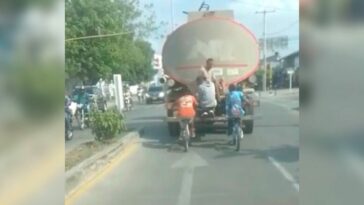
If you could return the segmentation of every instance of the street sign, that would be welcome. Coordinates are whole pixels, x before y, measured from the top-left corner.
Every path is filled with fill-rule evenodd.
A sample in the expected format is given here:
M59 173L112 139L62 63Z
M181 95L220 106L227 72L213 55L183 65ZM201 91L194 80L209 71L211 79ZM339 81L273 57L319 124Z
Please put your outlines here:
M295 72L293 70L287 70L287 74L291 75Z
M267 38L266 40L267 46L267 50L272 51L280 49L284 49L288 48L288 36L280 36L282 37L277 37ZM263 49L264 47L264 41L263 39L259 39L260 48Z

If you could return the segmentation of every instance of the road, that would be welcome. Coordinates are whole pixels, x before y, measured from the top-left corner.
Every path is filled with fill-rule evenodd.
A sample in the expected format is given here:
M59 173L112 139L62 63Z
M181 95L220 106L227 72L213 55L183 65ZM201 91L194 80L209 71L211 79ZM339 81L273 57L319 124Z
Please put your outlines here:
M210 133L199 142L194 142L189 153L184 153L182 147L176 144L168 135L166 123L162 121L165 114L162 105L138 105L135 110L127 114L129 126L135 128L144 127L144 134L135 148L124 157L114 163L101 177L81 188L77 193L68 199L69 204L86 205L97 205L101 204L110 205L130 204L137 205L174 205L204 205L238 204L251 205L291 205L298 204L299 180L298 176L299 144L299 115L297 110L293 110L288 106L280 106L275 99L265 98L256 112L263 117L256 121L254 133L250 135L245 135L240 152L235 152L232 147L227 145L227 139L224 133Z

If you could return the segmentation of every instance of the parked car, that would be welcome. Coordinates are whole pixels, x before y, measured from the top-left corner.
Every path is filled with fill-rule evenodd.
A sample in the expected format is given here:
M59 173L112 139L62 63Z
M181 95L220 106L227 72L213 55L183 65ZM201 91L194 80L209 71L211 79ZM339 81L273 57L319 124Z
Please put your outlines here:
M155 102L164 102L165 98L165 94L164 90L162 86L150 86L146 94L145 95L146 103L149 104Z

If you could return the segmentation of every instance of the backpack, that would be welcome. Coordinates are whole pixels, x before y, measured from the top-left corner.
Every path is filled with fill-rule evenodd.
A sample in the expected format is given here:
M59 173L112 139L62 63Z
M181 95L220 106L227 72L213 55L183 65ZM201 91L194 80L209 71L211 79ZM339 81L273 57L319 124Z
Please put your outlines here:
M231 111L232 117L237 117L237 118L241 117L242 114L241 109L241 100L237 98L239 96L235 95L230 95Z

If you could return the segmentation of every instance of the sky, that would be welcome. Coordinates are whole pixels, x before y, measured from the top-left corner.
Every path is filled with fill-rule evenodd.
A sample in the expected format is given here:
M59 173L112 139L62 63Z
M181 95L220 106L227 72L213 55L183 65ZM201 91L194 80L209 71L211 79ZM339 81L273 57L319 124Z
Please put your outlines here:
M249 28L258 39L262 37L263 29L263 14L256 14L256 11L269 10L275 10L274 13L267 14L267 23L266 27L267 37L288 36L289 41L287 49L279 51L280 55L284 56L299 49L299 7L298 9L299 0L205 0L205 3L210 5L210 10L222 10L229 9L234 10L235 20ZM158 32L162 35L166 35L171 32L171 20L172 12L171 1L173 5L173 16L175 28L183 24L187 21L187 16L181 12L186 11L197 11L203 1L204 0L141 0L141 3L153 3L157 19L157 22L163 21L168 23L165 28L161 28ZM162 48L165 38L156 38L152 37L148 40L152 43L153 48L157 54L161 53Z

